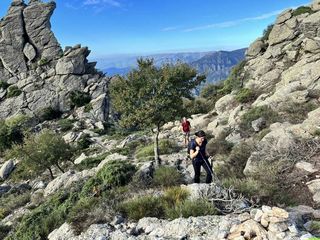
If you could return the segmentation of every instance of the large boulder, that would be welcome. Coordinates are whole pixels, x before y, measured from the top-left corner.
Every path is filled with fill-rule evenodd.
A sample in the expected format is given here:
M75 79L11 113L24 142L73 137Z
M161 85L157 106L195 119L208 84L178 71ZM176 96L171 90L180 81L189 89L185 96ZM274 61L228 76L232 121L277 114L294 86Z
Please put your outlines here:
M14 162L12 160L8 160L10 161L5 162L0 169L0 178L2 179L6 179L10 174L13 171L14 167Z

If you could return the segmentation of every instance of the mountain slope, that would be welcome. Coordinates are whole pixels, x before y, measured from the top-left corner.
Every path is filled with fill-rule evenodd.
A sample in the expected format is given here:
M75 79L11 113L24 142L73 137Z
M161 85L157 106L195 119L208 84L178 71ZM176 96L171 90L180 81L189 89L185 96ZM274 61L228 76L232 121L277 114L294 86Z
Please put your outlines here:
M199 73L204 73L207 77L206 83L213 83L222 80L226 79L230 72L231 68L237 64L244 59L245 55L246 48L242 48L244 49L240 49L232 51L219 51L210 53L201 58L196 61L192 62L190 65L197 69Z

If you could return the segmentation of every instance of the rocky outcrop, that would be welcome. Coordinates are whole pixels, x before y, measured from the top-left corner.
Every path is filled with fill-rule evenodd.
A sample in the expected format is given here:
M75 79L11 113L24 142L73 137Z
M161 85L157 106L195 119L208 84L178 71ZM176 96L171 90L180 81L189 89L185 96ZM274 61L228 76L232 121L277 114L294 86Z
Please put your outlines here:
M95 63L89 63L87 57L90 53L87 47L83 47L79 44L73 47L68 47L63 51L60 46L51 29L50 18L56 6L56 2L51 2L45 3L39 0L31 1L26 5L23 0L13 1L7 15L0 22L0 80L10 85L8 89L1 89L0 110L0 119L6 118L15 114L20 113L38 117L43 109L50 107L55 110L65 113L70 111L74 106L69 96L75 91L87 94L92 98L91 108L88 108L85 114L81 117L85 119L90 119L94 122L99 121L106 121L109 113L108 108L109 108L107 92L109 79L95 69ZM10 93L10 88L20 89L14 94Z

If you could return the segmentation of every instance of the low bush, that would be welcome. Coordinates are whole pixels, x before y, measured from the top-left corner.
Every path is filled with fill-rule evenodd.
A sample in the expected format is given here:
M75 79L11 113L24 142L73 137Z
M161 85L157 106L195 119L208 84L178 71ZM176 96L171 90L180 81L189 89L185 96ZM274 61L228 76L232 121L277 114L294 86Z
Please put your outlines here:
M167 166L161 166L155 170L152 183L157 186L168 187L177 185L181 184L182 180L182 176L181 175L176 168Z
M168 140L160 140L159 143L159 150L160 154L169 154L173 153L178 152L180 148L177 144L176 142ZM136 150L136 157L139 159L149 157L153 157L154 155L154 147L153 142L152 144L145 146Z
M8 98L15 97L19 96L22 92L23 91L16 86L9 86L7 90L7 96Z
M85 159L79 164L76 165L76 169L79 171L81 171L85 169L90 169L94 167L97 167L101 161L105 159L110 153L108 152L101 154L95 157L89 157Z
M72 106L80 107L90 103L91 99L90 94L79 91L74 91L70 93L70 101Z
M136 221L144 217L150 217L163 218L165 215L164 211L164 207L162 203L160 198L152 196L145 196L130 200L121 204L120 207L121 212L123 212L129 219L136 220Z
M251 109L242 116L241 119L240 128L245 132L253 133L253 129L251 126L252 121L253 121L262 117L266 120L266 127L269 127L271 123L272 123L276 122L280 120L280 118L277 112L274 111L269 107L265 105L263 106L255 107Z
M83 134L77 142L77 150L80 151L84 150L85 149L89 148L89 147L92 143L92 141L89 134Z
M311 14L315 12L309 7L303 6L302 6L300 7L299 7L292 12L292 13L293 16L297 16L302 14L307 13Z
M0 88L5 89L6 89L11 85L6 82L1 80L0 83Z
M229 156L226 161L226 162L220 169L219 177L224 178L233 176L239 178L244 176L243 171L246 165L247 161L251 154L253 150L253 144L250 144L245 142L241 142L233 148Z
M252 89L245 88L241 88L237 94L236 96L236 100L240 103L247 103L252 102L256 99L257 95L257 94L254 93Z
M223 83L223 88L218 91L219 94L223 94L224 95L230 93L231 93L231 91L239 89L243 87L243 84L245 79L244 72L244 68L246 64L246 61L244 60L233 67L228 77Z
M28 192L23 193L10 194L7 196L2 196L0 199L0 221L15 210L16 209L22 206L23 206L30 201L30 195L31 194Z
M10 232L11 228L10 226L0 224L0 239L5 239L5 238L8 234Z
M213 206L214 205L206 200L202 199L203 200L188 200L181 202L177 203L173 208L167 208L166 211L166 218L171 219L173 219L181 217L187 218L193 216L193 217L210 215L214 215L218 213L217 209Z
M56 194L51 197L44 203L32 211L31 213L24 216L12 234L6 238L9 240L13 240L17 239L21 240L40 239L46 239L49 233L63 224L67 218L69 212L78 200L78 196L76 192L69 189L70 192L61 192Z
M313 111L314 110L318 107L316 104L311 102L303 103L286 102L283 106L279 109L281 117L283 121L287 121L293 124L295 124L302 123L307 117L309 112Z
M232 149L233 145L231 142L229 142L226 140L225 139L228 134L228 132L224 132L223 134L220 134L218 138L212 138L212 139L208 141L207 148L207 150L210 155L223 154L229 154Z
M86 105L85 103L84 112L86 112L87 113L91 111L92 109L93 111L93 107L91 103L87 103Z
M64 132L71 130L73 127L74 120L66 119L62 119L58 121L58 125L59 125L61 131Z
M40 122L44 122L42 121L57 119L61 117L62 113L60 110L52 107L47 107L40 110L37 115L38 115Z
M264 41L268 40L270 34L274 26L272 23L270 26L269 24L265 30L264 28L262 39Z
M164 193L163 197L162 195L162 200L164 201L166 208L171 208L180 203L185 201L190 194L187 190L180 187L181 186L176 186L174 187L168 188Z
M124 161L114 160L105 164L102 169L101 168L97 174L97 178L101 179L103 183L109 187L112 187L121 186L125 185L131 181L132 177L136 171L136 170L135 166L131 164Z

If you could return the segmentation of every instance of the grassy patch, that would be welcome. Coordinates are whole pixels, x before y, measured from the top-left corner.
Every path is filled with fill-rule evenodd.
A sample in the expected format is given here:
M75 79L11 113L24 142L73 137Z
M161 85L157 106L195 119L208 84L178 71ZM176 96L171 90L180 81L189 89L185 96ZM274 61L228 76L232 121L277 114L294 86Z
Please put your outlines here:
M19 96L22 92L23 91L16 86L9 86L7 90L8 91L7 93L7 97L10 98Z
M176 168L167 166L164 166L157 168L154 173L153 180L153 184L157 186L167 187L176 185L181 184L181 179L182 179L181 175Z
M252 102L256 99L257 95L252 89L245 88L241 88L238 92L235 98L236 98L236 100L240 103L247 103Z
M65 132L71 130L73 127L73 122L74 124L75 120L66 119L62 119L58 121L58 124L62 132Z
M309 7L303 6L302 6L300 7L299 7L292 12L292 13L293 16L297 16L302 14L307 13L311 14L315 12Z
M284 121L287 121L293 124L295 124L302 123L307 117L309 112L313 111L314 110L318 107L317 105L311 102L303 103L299 103L289 102L284 105L279 109L281 117Z

